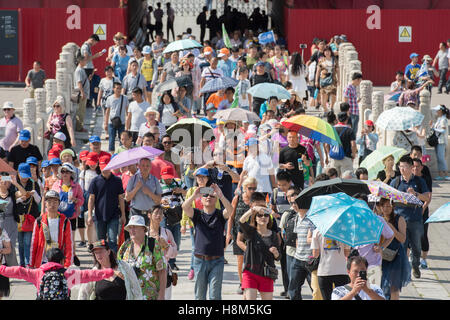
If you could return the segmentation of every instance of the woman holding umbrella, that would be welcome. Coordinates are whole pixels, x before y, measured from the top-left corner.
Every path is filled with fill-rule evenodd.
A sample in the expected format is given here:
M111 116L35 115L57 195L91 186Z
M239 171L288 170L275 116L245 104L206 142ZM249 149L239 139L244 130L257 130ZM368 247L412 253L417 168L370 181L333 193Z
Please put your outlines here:
M397 175L394 169L395 161L393 156L389 154L389 156L382 160L385 167L383 170L379 171L377 175L376 180L381 181L389 185L390 183Z

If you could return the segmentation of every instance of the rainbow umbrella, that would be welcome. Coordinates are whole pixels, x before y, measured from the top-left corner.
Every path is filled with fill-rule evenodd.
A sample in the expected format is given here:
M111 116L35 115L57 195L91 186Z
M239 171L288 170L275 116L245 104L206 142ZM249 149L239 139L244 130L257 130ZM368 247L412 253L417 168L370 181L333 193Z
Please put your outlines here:
M317 117L309 115L299 115L291 117L287 120L280 123L285 127L290 130L294 130L302 135L310 138L317 141L328 144L337 146L342 145L340 138L334 127L325 121Z

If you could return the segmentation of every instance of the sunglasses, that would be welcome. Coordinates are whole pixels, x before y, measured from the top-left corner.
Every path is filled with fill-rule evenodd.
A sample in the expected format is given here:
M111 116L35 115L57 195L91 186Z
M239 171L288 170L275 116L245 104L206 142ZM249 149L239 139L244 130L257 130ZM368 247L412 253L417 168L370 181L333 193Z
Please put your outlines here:
M163 144L171 144L173 142L169 141L170 142L165 141L167 142L163 142Z
M4 108L3 111L9 111L13 109L10 108Z
M62 107L59 105L55 105L52 107L57 108Z
M271 215L267 213L263 213L265 214L256 214L256 217L262 218L266 218L267 216L267 218Z
M258 189L255 187L247 187L248 190L252 191L256 191Z
M69 174L72 172L65 170L61 170L61 173L64 174L69 173Z
M202 197L207 198L208 197L213 198L217 198L213 195L209 194L205 194L203 195L202 196Z

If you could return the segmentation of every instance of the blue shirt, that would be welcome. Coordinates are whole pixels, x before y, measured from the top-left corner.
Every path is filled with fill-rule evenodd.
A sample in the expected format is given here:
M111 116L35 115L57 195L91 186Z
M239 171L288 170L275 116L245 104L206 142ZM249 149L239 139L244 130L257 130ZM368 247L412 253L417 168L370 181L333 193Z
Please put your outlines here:
M128 63L130 59L131 58L127 55L124 57L122 57L118 54L117 54L113 57L113 61L115 62L115 68L116 70L119 69L121 70L122 74L115 73L117 74L115 74L122 82L123 78L123 77L126 73L128 67Z
M139 170L135 175L131 177L127 185L127 192L131 192L135 187L138 181L141 180L143 185L147 187L151 192L157 195L161 195L162 193L161 185L156 177L150 174L146 180L144 180ZM155 204L151 197L145 194L141 188L136 194L134 198L130 201L130 206L138 210L148 210L152 208Z
M95 216L97 221L104 221L106 222L119 217L120 216L119 199L119 195L124 194L123 186L121 179L112 174L107 180L104 176L100 175L94 178L91 183L88 190L89 194L93 194L95 197Z
M220 60L218 64L218 68L219 68L223 71L223 75L227 77L231 77L232 75L233 67L233 63L228 59L227 61L221 60Z
M214 129L217 127L216 123L216 119L210 120L206 117L199 119L206 122Z
M405 77L410 80L415 81L421 66L420 64L412 65L413 64L408 64L405 69Z
M407 192L407 189L411 187L417 192L421 194L429 192L428 188L424 179L420 177L412 175L408 182L405 181L401 175L397 177L391 181L390 186L395 188L398 179L401 179L399 184L397 190L404 192ZM407 222L411 222L422 221L422 207L420 206L411 207L401 206L396 206L394 209L396 213L404 217Z

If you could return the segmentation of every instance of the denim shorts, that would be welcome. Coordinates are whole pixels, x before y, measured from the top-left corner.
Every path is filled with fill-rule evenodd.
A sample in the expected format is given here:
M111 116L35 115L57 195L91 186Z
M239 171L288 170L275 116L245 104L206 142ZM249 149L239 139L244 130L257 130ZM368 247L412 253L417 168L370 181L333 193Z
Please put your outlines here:
M147 84L146 89L148 92L152 92L153 90L152 86L151 88L152 81L147 81Z

